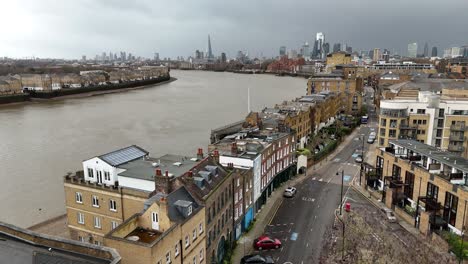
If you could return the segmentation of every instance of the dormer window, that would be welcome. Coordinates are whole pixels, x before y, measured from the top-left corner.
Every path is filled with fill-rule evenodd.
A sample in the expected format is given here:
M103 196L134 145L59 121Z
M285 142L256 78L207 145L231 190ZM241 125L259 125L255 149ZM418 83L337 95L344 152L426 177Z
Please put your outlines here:
M191 204L189 207L188 205L188 211L187 215L191 215L193 209Z

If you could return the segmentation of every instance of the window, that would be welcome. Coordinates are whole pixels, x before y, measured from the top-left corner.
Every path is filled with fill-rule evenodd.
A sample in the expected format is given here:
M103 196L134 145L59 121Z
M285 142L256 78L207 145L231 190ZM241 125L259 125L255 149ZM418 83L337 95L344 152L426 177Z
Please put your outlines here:
M175 248L175 256L176 258L179 254L179 243L176 243Z
M84 237L82 236L78 236L78 239L79 241L84 243L85 242L86 242Z
M415 118L413 121L413 124L417 124L417 120Z
M442 129L437 129L436 132L436 137L442 137L442 131L443 133Z
M414 181L414 174L407 171L405 176L405 180L404 193L408 199L413 199Z
M188 207L188 215L191 215L192 213L193 208L192 207L190 204Z
M239 199L240 201L243 197L242 190L239 190Z
M101 243L103 242L95 240L94 243L94 244L99 246L103 244Z
M112 230L116 228L118 226L118 222L114 221L111 221L111 228Z
M417 109L417 114L425 114L426 110L424 109Z
M79 212L77 214L77 220L79 224L84 224L85 222L85 217L83 213Z
M434 198L432 199L437 200L438 196L438 186L435 185L429 182L428 182L427 186L427 190L426 195L428 198Z
M116 201L111 199L109 202L109 207L111 211L117 211Z
M93 195L92 198L92 203L93 207L99 207L99 198L97 196Z
M387 119L383 118L381 120L381 126L386 126L386 120Z
M105 180L110 181L110 172L106 171L104 171L104 176Z
M422 124L424 125L427 124L427 120L422 120Z
M91 168L86 169L88 170L88 177L93 178L94 178L94 170Z
M389 137L391 137L395 138L396 136L396 130L394 129L389 129Z
M203 223L200 223L199 226L199 234L202 234L203 232Z
M385 128L380 128L380 136L385 136L386 131Z
M237 203L238 201L238 194L239 193L235 192L234 197L234 202Z
M78 192L77 193L76 191L75 196L76 203L78 203L82 204L83 202L82 197L82 193Z
M199 253L200 258L200 262L204 260L204 252L203 248L201 249L200 250L200 255Z
M444 109L439 109L439 117L443 118L444 116Z
M166 253L166 264L170 264L171 262L171 256L170 251Z
M444 120L442 119L438 119L437 122L437 127L441 128L444 127Z
M189 247L190 244L189 235L186 235L185 240L185 248Z
M193 259L193 264L196 264L197 262L197 256L194 256Z
M100 217L94 216L94 226L95 228L99 228L100 230L101 226L101 219Z
M237 187L241 186L240 185L240 180L241 179L237 178Z
M418 124L422 124L422 120L418 120L417 124L418 122Z
M193 241L197 239L197 234L196 227L193 231L193 239L192 237Z
M392 177L395 179L399 179L401 176L401 168L398 166L394 164L392 170Z
M449 224L453 226L455 226L457 213L458 201L458 197L450 193L451 192L446 192L445 200L443 217L445 221Z
M393 119L390 119L390 127L392 128L396 128L397 126L397 120Z

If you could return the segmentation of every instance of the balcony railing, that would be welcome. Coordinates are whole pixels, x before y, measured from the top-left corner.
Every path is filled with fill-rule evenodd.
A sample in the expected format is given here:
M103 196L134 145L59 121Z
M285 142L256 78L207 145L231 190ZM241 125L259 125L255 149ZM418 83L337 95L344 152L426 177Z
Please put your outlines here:
M417 125L401 124L400 125L400 129L413 130L417 130Z
M464 147L463 146L453 145L449 145L448 148L449 151L456 152L462 152L464 151Z
M465 139L464 135L452 135L452 133L449 137L449 140L452 141L458 141L463 142Z
M466 126L463 124L453 124L455 125L451 125L450 128L453 131L464 131L466 130Z

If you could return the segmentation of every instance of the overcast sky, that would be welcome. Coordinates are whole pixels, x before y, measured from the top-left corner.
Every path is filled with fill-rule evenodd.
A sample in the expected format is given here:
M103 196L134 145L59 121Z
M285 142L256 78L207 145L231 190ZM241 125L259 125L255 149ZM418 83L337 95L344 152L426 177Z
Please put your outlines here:
M211 34L213 51L216 56L225 51L232 58L238 50L248 51L251 56L276 56L280 45L285 45L289 49L298 49L305 40L312 45L316 32L325 32L326 41L332 45L336 42L347 43L355 49L366 50L376 47L385 48L405 54L409 42L418 42L420 53L426 40L432 46L438 46L439 52L445 47L468 44L468 0L321 0L181 0L10 0L0 0L0 56L19 57L37 57L80 58L82 54L90 57L103 52L115 52L123 50L141 56L152 57L154 52L159 52L160 57L190 56L197 49L205 51L207 47L207 35Z

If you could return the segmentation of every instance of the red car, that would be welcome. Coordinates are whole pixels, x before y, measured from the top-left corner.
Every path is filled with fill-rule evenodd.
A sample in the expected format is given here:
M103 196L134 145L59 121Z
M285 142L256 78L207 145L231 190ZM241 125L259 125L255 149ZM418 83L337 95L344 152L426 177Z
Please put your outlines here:
M271 238L265 235L264 235L254 240L254 241L253 245L256 250L271 249L277 249L281 247L281 242L280 240L275 238Z

